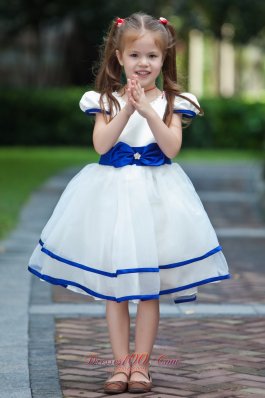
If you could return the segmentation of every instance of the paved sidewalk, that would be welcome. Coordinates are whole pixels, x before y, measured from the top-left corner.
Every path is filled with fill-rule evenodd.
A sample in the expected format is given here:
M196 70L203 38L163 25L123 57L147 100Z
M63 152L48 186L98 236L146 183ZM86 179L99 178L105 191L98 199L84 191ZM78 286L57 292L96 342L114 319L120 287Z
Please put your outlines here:
M151 393L138 395L158 398L177 397L203 397L207 398L230 397L264 397L265 385L265 357L264 353L265 333L264 257L265 253L265 222L261 216L258 199L261 181L261 168L259 164L246 162L227 165L202 165L183 163L183 168L190 177L203 202L217 233L227 259L233 279L216 284L209 284L198 288L198 302L178 305L171 304L166 298L160 301L161 320L152 358L151 369L155 387ZM22 211L20 223L5 241L0 242L0 265L1 269L0 292L0 316L1 322L0 339L0 396L12 398L47 397L105 397L102 386L112 368L105 365L99 366L88 364L88 358L95 355L100 358L111 359L111 351L104 317L105 305L83 295L75 294L61 287L53 287L26 272L28 259L39 238L39 234L66 184L79 169L70 169L51 179L32 195L31 199ZM131 349L133 352L133 338L136 305L132 304L129 309L132 315L131 328ZM178 358L177 366L171 366L167 363L158 363L159 355L165 355L170 359ZM118 394L122 398L132 396L131 394Z

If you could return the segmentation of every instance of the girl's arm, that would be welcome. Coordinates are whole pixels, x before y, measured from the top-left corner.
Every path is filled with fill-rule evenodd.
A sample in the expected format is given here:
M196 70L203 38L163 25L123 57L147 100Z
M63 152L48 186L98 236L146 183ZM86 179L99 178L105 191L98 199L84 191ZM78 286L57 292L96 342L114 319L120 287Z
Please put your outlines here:
M173 158L177 155L181 148L182 142L182 129L181 120L182 116L178 114L172 114L172 120L169 127L165 124L153 108L146 114L146 119L149 126L160 148L167 157Z
M169 128L160 117L147 100L145 96L144 90L139 83L137 75L133 75L133 79L130 86L128 98L131 103L140 114L146 119L149 126L160 148L166 156L170 158L174 158L178 153L181 147L182 141L182 129L181 120L182 116L178 114L173 114L171 122Z
M107 152L114 145L127 123L130 117L136 109L127 101L126 105L122 108L120 112L108 123L106 123L103 117L102 113L96 113L96 119L95 124L93 132L93 144L96 151L98 153L101 155ZM128 79L128 86L127 93L130 89L130 79Z
M93 133L93 144L96 151L98 153L101 155L105 153L114 145L127 123L131 115L127 110L125 106L112 120L112 121L107 124L105 122L102 113L96 113L96 119L94 128Z

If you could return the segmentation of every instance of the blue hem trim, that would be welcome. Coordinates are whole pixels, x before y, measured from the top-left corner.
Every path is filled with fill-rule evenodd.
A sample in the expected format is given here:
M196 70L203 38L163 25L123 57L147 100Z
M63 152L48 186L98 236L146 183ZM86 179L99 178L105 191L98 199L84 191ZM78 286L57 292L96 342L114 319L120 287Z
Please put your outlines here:
M215 280L228 279L231 277L230 274L222 276L211 278L188 285L184 287L176 288L163 291L160 291L159 294L149 295L136 295L126 296L118 298L112 296L108 296L98 293L83 286L76 282L52 277L44 274L42 274L32 268L32 267L28 266L28 271L43 280L52 284L56 285L60 285L66 288L68 285L77 287L83 290L87 293L91 295L99 298L113 301L120 302L136 299L144 300L159 299L160 295L169 294L174 291L185 290L190 287L208 283ZM182 299L180 298L173 301L177 304L181 302L192 301L196 299L196 295L192 300L188 300L184 298Z
M220 245L205 254L201 256L197 257L187 260L176 263L166 265L162 265L158 267L161 269L164 269L173 268L181 266L198 261L199 261L208 257L222 250L222 248Z
M111 277L116 277L120 274L132 273L139 272L159 272L159 268L140 268L124 269L116 270L118 271L112 273L110 272L100 270L69 260L59 256L54 253L43 247L44 243L40 240L39 242L42 247L41 251L48 255L56 260L75 267L88 271Z
M193 295L189 296L191 297L186 296L188 297L183 296L183 298L178 298L174 300L175 305L176 304L184 302L188 302L193 301L197 299L197 295L195 294Z
M184 117L191 118L195 117L196 115L196 113L194 111L188 110L175 109L174 108L173 113L182 113Z
M86 110L85 109L85 113L90 116L94 116L97 113L102 113L102 110L99 108L90 108ZM110 114L110 112L108 111L105 112L108 114Z
M171 264L164 265L160 265L160 266L156 268L152 267L146 267L127 269L120 269L115 272L109 272L96 269L76 262L69 260L57 255L44 247L44 243L40 238L39 243L42 246L41 251L48 255L56 260L64 263L81 269L99 274L110 277L116 277L123 274L141 272L159 272L160 269L167 269L179 267L188 264L199 261L208 257L222 250L222 248L220 245L203 255L202 256L183 261Z
M230 279L232 275L230 274L226 274L228 275L224 275L210 278L205 279L201 281L197 282L187 285L178 288L168 289L161 292L160 293L161 295L174 293L175 292L184 290L201 285L216 281L220 280L229 279Z

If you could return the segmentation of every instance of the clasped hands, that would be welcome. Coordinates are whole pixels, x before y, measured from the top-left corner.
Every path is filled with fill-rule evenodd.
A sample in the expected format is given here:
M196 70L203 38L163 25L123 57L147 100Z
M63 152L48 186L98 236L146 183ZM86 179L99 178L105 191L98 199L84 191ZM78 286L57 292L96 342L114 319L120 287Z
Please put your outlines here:
M132 79L127 79L127 86L126 90L127 96L127 101L126 106L128 111L130 115L134 113L136 109L140 115L146 118L153 112L153 109L150 104L145 95L145 93L144 88L142 88L140 83L136 74L132 74Z

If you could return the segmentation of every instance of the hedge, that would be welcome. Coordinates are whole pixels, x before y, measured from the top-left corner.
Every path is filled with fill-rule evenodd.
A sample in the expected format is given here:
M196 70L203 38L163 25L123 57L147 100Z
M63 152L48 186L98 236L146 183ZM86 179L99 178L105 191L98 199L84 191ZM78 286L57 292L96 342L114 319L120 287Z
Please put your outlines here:
M196 118L191 125L185 136L184 141L188 147L215 148L254 149L265 149L265 101L252 102L238 98L232 98L226 99L224 98L200 99L200 103L205 112L205 116Z
M16 90L12 89L4 89L0 94L0 124L1 132L0 145L87 145L91 145L91 134L93 123L93 117L86 116L79 108L79 101L84 91L79 88L64 89L50 88L48 89L20 89Z
M29 145L46 145L59 145L88 146L92 145L92 134L94 117L87 116L79 109L79 101L84 92L90 88L73 87L75 88L20 89L2 89L0 93L0 146ZM184 147L205 148L217 148L260 149L265 148L265 116L264 101L252 102L238 98L200 98L200 104L205 112L205 116L196 118L188 128L183 131L183 143Z

